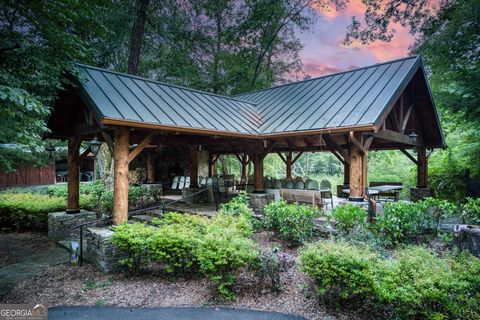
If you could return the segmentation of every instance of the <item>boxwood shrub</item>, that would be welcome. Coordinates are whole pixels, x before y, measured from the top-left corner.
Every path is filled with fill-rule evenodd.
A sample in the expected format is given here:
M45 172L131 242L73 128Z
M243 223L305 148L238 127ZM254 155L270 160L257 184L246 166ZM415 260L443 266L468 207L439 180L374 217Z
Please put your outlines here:
M2 227L14 229L18 231L23 230L46 230L48 219L48 213L51 212L61 211L66 209L66 200L61 197L52 197L47 195L33 194L24 194L18 193L16 194L0 194L0 224Z
M466 253L439 258L430 250L417 246L406 247L395 251L392 257L383 257L374 253L366 247L359 247L347 242L322 241L308 246L300 253L301 269L312 277L317 286L317 293L321 298L357 308L363 308L376 317L400 319L478 319L480 314L480 260Z

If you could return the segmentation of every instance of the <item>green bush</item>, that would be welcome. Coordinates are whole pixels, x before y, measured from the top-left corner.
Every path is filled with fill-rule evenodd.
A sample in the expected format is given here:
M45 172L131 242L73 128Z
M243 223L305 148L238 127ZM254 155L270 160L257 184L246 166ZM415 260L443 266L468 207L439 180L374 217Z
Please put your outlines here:
M479 225L480 225L480 198L467 198L467 202L462 206L462 219L464 223Z
M274 231L282 241L286 242L290 246L294 246L303 243L314 235L315 227L313 219L318 216L318 210L308 205L288 204L284 201L279 201L277 202L273 202L267 205L264 210L265 214L264 226Z
M328 215L328 218L334 220L337 227L340 231L346 232L350 232L356 226L364 224L367 216L367 212L359 206L354 205L350 203L346 203L342 205L339 205L332 209Z
M305 249L301 250L300 260L301 270L311 276L314 280L317 286L317 294L323 298L333 301L340 299L348 300L363 299L373 296L374 270L378 257L366 248L352 245L346 242L323 241L308 245Z
M217 285L217 288L221 298L232 300L235 296L231 290L236 281L235 271L253 262L256 257L258 250L254 241L246 237L235 227L224 228L222 223L213 223L207 227L207 231L200 243L197 254L201 272Z
M66 209L66 199L59 197L51 197L47 195L33 194L0 194L0 223L2 227L13 228L19 230L24 230L28 229L33 230L44 230L47 228L48 218L48 213L53 212L62 211Z
M220 204L220 211L227 214L231 214L237 216L241 215L250 218L254 215L248 204L248 196L246 192L242 191L235 197L231 200L226 203Z
M430 250L416 246L408 247L396 251L392 257L383 258L364 247L360 247L344 242L323 241L310 245L303 250L300 257L301 269L312 277L318 287L317 294L324 299L340 302L350 306L364 306L368 312L396 319L477 319L480 315L480 260L468 254L439 258Z
M140 271L143 264L147 263L151 256L150 247L150 243L157 228L150 226L148 226L142 223L127 223L114 227L114 234L111 241L128 256L120 261L120 262L128 267L131 271L138 272Z

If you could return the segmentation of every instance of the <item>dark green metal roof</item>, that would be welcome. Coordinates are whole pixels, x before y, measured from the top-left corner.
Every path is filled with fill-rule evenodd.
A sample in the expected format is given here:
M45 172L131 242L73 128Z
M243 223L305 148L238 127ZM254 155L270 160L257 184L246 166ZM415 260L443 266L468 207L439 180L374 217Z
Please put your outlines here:
M238 95L234 97L223 96L168 84L78 64L80 88L83 96L98 112L101 118L107 118L160 125L246 134L272 134L338 128L348 128L371 125L379 125L378 121L407 85L418 70L423 70L421 59L418 55L371 66Z

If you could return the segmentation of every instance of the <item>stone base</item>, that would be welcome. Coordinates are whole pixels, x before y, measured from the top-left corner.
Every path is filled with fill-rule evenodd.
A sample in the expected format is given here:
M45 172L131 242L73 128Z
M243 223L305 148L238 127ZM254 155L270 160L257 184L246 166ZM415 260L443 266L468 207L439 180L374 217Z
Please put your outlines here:
M189 196L191 195L205 189L206 188L198 187L189 187L191 188L186 188L182 189L182 199L183 197L185 203L188 204L195 204L204 203L208 202L208 193L207 191L199 193L191 197Z
M161 196L162 194L162 184L160 183L148 183L146 184L142 184L141 187L146 189L152 194L158 194L158 196Z
M418 188L411 188L411 197L410 195L411 201L416 201L421 200L428 197L433 197L433 189L431 188L425 187L427 188L420 188L416 187Z
M76 225L90 221L93 221L97 219L96 213L90 211L82 210L78 213L74 214L69 214L64 211L58 212L48 213L48 237L54 240L58 241L67 240L73 238L79 238L79 229L71 230Z
M455 233L454 242L455 246L461 250L467 250L473 255L480 258L480 227L476 226L464 225L456 225L455 229Z
M87 261L91 263L99 270L104 273L110 273L119 271L121 268L120 260L124 257L115 245L111 243L111 239L114 233L110 228L89 227L85 230L86 246L87 247L84 258Z
M261 193L250 193L249 195L248 193L249 199L249 207L253 210L255 215L264 215L264 207L270 203L275 201L275 195L273 194Z

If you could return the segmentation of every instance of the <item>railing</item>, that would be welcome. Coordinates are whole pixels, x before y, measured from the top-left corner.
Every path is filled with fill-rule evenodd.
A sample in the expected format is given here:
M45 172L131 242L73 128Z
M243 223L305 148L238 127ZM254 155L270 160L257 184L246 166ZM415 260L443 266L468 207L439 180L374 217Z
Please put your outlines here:
M219 207L220 196L218 186L208 186L185 197L167 202L163 199L161 204L150 207L133 210L128 212L128 219L136 215L158 209L162 207L162 214L166 213L165 212L165 207L185 200L204 192L206 192L211 189L212 189L214 197L214 201L217 212ZM89 221L75 226L70 229L70 233L75 230L79 228L79 251L78 262L79 266L83 266L83 228L90 225L107 222L112 222L110 221L114 218L110 216L105 218L99 219L93 221Z

